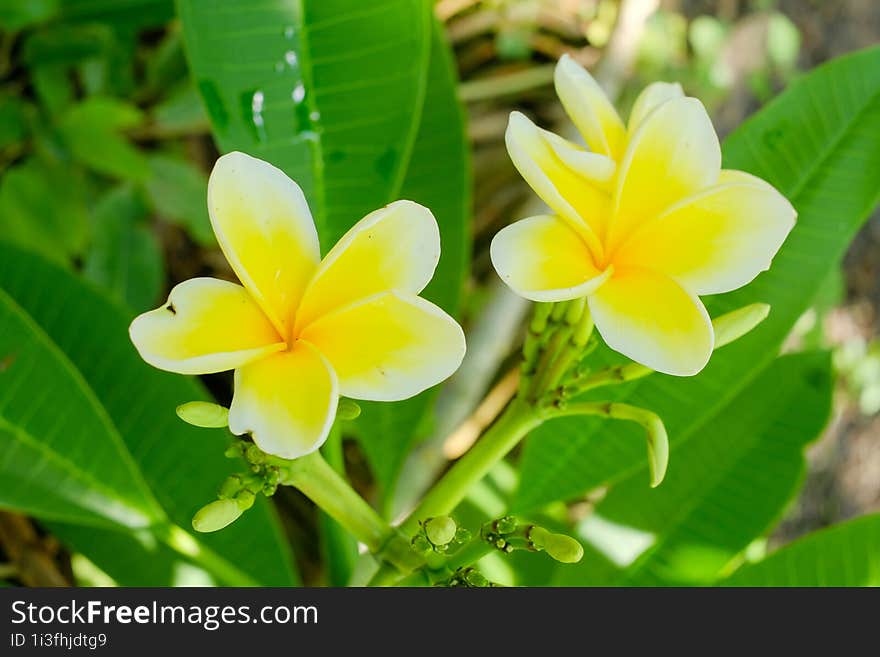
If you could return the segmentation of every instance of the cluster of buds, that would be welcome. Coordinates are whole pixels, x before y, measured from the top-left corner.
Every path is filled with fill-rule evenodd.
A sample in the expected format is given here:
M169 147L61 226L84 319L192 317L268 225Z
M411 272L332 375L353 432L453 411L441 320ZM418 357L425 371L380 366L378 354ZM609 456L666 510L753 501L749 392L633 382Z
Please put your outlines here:
M237 438L225 451L225 457L244 460L248 467L248 472L232 475L226 478L218 490L218 499L202 507L193 517L192 524L195 530L201 532L213 532L224 528L236 520L253 505L258 494L262 494L268 497L274 495L283 478L284 460L265 453L253 442ZM205 428L228 428L229 409L214 403L194 401L177 406L176 412L180 419L194 426ZM341 399L338 406L337 418L341 420L352 420L359 416L361 409L354 401Z
M519 522L514 516L505 516L496 520L484 524L481 530L481 539L487 542L500 551L509 553L515 550L544 551L553 559L562 563L577 563L583 557L583 548L578 541L566 535L551 532L544 528L534 524Z
M443 554L451 554L471 540L471 532L463 527L459 527L452 517L444 516L439 516L420 522L420 528L411 541L413 549L420 554L438 553Z
M453 575L446 580L437 584L437 586L448 587L481 588L498 586L498 584L491 582L481 573L473 567L458 568Z

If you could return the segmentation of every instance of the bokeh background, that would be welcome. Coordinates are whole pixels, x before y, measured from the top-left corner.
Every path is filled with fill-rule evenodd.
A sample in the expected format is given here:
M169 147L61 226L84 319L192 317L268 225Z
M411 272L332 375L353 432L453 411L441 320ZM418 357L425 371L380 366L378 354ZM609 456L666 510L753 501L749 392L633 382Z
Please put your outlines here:
M187 68L180 29L171 0L24 0L0 6L0 234L76 270L137 312L157 305L174 283L198 275L230 275L212 237L205 206L207 174L217 155L207 120ZM439 0L435 9L455 50L473 157L473 262L463 323L472 327L471 350L485 351L461 403L449 413L449 425L428 444L451 455L468 443L468 435L449 436L485 393L509 351L499 347L497 326L518 327L525 307L508 296L492 274L488 256L489 240L502 226L525 215L533 197L511 166L502 139L510 109L527 109L543 126L565 130L563 114L551 86L554 61L567 52L591 69L625 111L642 85L657 79L676 80L706 104L723 136L801 73L833 57L880 42L880 2L866 0ZM788 541L806 532L880 508L880 217L876 215L864 227L841 265L839 277L817 292L817 305L799 321L789 344L832 348L839 381L832 424L810 451L807 485L770 542ZM0 512L0 576L28 584L72 582L68 554L27 517ZM297 494L286 491L278 500L307 584L320 553L307 519L311 511ZM345 446L350 471L368 495L370 482L365 462L354 442ZM229 399L228 379L207 381L220 400ZM32 566L12 572L4 562L21 562L25 553ZM419 472L404 470L404 477L418 478Z

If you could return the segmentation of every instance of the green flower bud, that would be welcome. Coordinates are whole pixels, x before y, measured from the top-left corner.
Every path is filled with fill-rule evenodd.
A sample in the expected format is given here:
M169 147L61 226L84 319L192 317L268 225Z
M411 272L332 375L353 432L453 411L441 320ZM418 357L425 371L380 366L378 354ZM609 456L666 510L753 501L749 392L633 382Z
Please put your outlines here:
M219 490L219 498L225 498L234 497L243 486L242 478L238 475L231 475L224 481Z
M243 456L244 450L244 445L240 442L236 442L231 445L224 451L224 455L228 458L238 458Z
M485 576L473 569L469 569L465 575L465 580L470 587L485 587L489 586L489 583Z
M425 533L433 545L438 546L444 546L451 542L455 537L457 526L454 520L447 516L440 516L428 520L425 524Z
M345 398L341 398L338 403L337 412L337 418L340 420L355 420L361 413L361 407L355 402Z
M255 495L251 490L243 489L236 495L235 499L241 511L248 510L254 503L255 499Z
M472 535L470 531L463 527L458 527L456 531L454 539L454 543L459 544L463 544L468 542L472 539Z
M211 502L197 511L192 520L192 526L196 531L205 533L217 531L227 526L236 520L243 512L236 500L228 499L224 499Z
M506 516L496 520L494 529L498 534L510 534L516 531L517 527L517 521L515 517L511 516Z
M420 533L413 537L411 544L415 551L421 554L426 554L432 551L433 547L429 541L424 535Z
M217 404L200 401L193 401L178 406L176 410L177 415L184 421L194 426L205 428L222 428L228 426L228 409Z
M253 464L259 464L264 462L267 456L255 445L253 444L248 446L246 450L245 455L248 461Z
M567 535L548 533L544 540L544 544L543 548L547 554L557 561L563 563L576 563L580 561L583 556L584 550L580 543Z
M761 303L754 303L717 317L712 323L715 334L715 350L736 340L751 331L767 317L770 311L770 305Z

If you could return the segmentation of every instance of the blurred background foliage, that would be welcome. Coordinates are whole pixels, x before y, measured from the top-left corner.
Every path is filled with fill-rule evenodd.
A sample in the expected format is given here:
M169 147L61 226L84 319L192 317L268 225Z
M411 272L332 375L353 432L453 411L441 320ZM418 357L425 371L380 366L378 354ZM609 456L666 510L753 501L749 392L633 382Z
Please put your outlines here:
M552 88L553 64L566 52L593 70L625 112L643 85L657 79L676 80L706 104L722 137L804 72L837 55L876 43L880 34L880 8L871 0L647 0L623 17L620 0L438 0L432 9L453 52L458 96L465 108L470 169L464 169L459 205L434 209L462 257L446 267L464 274L463 284L430 291L439 303L458 312L470 332L470 347L487 355L439 394L437 422L422 421L409 440L421 446L406 465L403 450L389 451L385 442L392 421L374 412L375 425L350 426L334 458L367 497L391 514L407 506L408 496L470 442L460 430L487 389L501 387L524 306L504 296L489 263L488 244L499 228L524 215L532 196L508 160L502 137L511 108L526 109L542 126L561 126L564 116ZM74 299L95 285L118 305L110 307L95 299L92 311L124 319L159 304L174 283L198 275L232 276L211 234L205 201L207 176L218 153L214 135L226 149L252 137L221 129L204 86L191 75L186 50L197 51L171 0L22 0L0 5L0 237L77 275L87 286L65 290ZM749 560L806 532L880 509L880 222L875 216L860 232L838 272L827 281L786 342L786 351L831 349L837 376L831 425L810 449L807 481L775 532L754 542L739 558ZM0 577L21 583L198 583L206 581L199 558L184 560L118 534L97 547L82 528L35 524L24 515L0 513ZM253 532L276 539L282 526L305 583L341 583L354 563L352 546L298 494L287 489L276 497L280 526L267 508ZM476 523L505 509L518 475L503 464L475 493L462 515ZM355 191L344 185L317 213L328 223L322 241L325 249L355 217L334 218ZM588 523L599 490L589 497L546 507L547 523ZM550 565L528 566L517 577L509 573L512 562L489 558L488 568L500 582L547 583ZM226 466L219 464L199 484L207 497L163 506L181 527L193 510L210 498L211 479ZM413 162L428 159L439 146L428 140L456 118L450 105L441 122L415 136ZM260 583L292 583L299 578L274 546L268 560L289 573L273 578L267 569L249 574ZM420 199L419 177L402 165L397 195ZM201 435L195 453L178 448L174 459L205 458L223 442ZM231 393L229 377L211 376L204 381L217 400L227 402ZM149 483L161 489L168 471L163 464L139 462ZM805 364L793 359L763 376L761 386ZM626 520L626 482L608 503ZM814 436L801 434L782 447L797 455ZM650 563L625 581L650 583L654 566ZM394 411L410 424L419 423L420 407ZM453 215L466 211L466 234L455 233ZM148 559L158 564L139 578L129 574ZM206 394L194 386L180 391L180 401ZM184 428L167 440L195 440ZM715 563L717 555L696 555L694 563ZM438 108L446 97L430 97L425 107ZM49 272L41 294L66 294L48 286ZM793 471L788 486L797 491L800 476ZM256 97L250 92L245 109L253 114ZM288 157L306 159L308 144ZM247 532L245 528L223 540L228 544ZM129 561L114 559L113 552L127 551ZM172 385L158 374L153 387ZM605 581L593 571L586 582L581 583ZM259 155L259 134L249 150ZM228 554L228 545L216 544L218 554ZM0 352L0 372L10 366ZM356 132L341 135L349 146ZM328 37L326 49L341 48ZM638 536L615 537L624 544ZM472 264L464 273L469 247Z

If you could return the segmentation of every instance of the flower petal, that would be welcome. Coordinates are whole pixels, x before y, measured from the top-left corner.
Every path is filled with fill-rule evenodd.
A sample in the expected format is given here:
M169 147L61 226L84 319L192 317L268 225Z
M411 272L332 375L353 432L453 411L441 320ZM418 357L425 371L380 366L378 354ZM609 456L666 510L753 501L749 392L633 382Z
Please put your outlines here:
M435 305L414 295L394 291L379 294L323 316L302 331L301 339L310 342L328 359L338 376L341 394L351 398L380 401L395 401L409 398L449 377L459 367L465 352L465 340L461 327L448 315Z
M336 375L326 360L313 346L298 340L292 350L272 355L236 370L234 395L229 414L229 428L235 434L251 433L255 442L262 451L282 458L291 459L313 452L324 443L335 418L339 392Z
M541 215L521 220L504 228L494 237L490 249L492 262L501 279L518 295L534 301L560 301L583 297L595 290L608 277L594 265L589 250L577 233L563 220L555 216Z
M285 348L284 342L272 325L244 288L236 284L212 278L197 278L180 283L171 290L167 303L162 307L138 316L132 323L129 330L132 341L144 360L157 368L183 374L208 374L233 369L253 360Z
M522 176L544 202L578 231L596 257L601 257L602 249L600 239L605 230L605 221L610 212L610 195L603 189L611 179L615 170L615 163L605 156L589 153L549 132L540 129L521 113L512 111L506 133L507 148L512 161Z
M643 270L626 269L615 271L614 275L587 300L598 330L608 346L633 360L659 372L680 376L689 376L698 373L707 364L713 348L714 334L710 319L701 301L668 277Z
M656 82L646 86L636 99L630 114L627 130L629 135L633 135L651 112L663 103L671 99L684 97L683 89L679 83Z
M320 253L317 234L307 203L299 186L280 170L268 163L238 152L233 152L219 158L211 174L208 189L208 205L213 229L223 252L238 277L282 335L287 336L293 316L302 294L320 259Z
M674 98L663 103L650 113L630 140L625 157L620 165L615 201L615 211L610 230L608 246L613 251L634 228L655 217L677 202L715 183L719 177L721 158L720 145L712 124L702 104L695 98Z
M368 215L352 227L325 257L308 287L297 315L297 332L324 314L354 302L391 289L417 294L425 287L432 277L440 256L440 237L437 223L429 209L410 201L397 201Z
M563 55L555 68L555 89L567 113L593 152L608 156L617 162L622 156L626 140L626 133L623 123L613 105L599 85L587 71L568 55Z
M786 199L767 183L759 185L748 181L715 186L688 198L638 229L614 257L615 264L622 267L642 267L668 275L693 293L698 295L728 292L743 286L769 267L772 259L795 224L796 211Z

